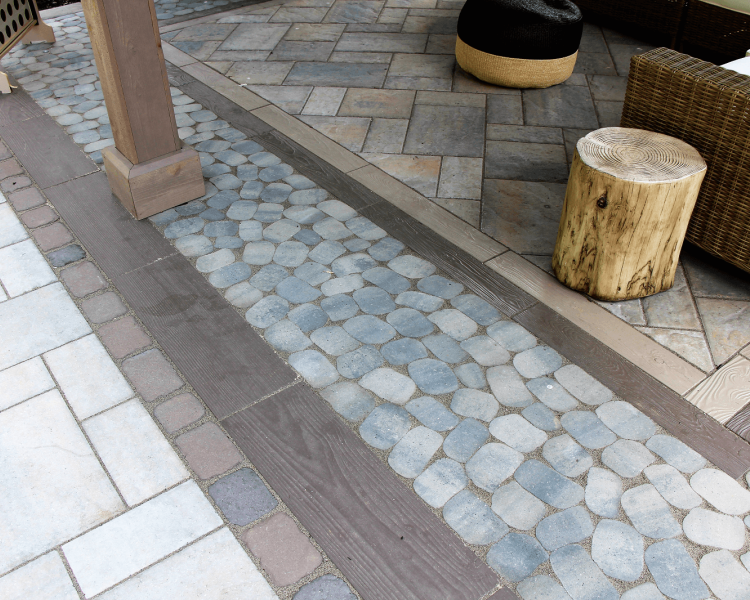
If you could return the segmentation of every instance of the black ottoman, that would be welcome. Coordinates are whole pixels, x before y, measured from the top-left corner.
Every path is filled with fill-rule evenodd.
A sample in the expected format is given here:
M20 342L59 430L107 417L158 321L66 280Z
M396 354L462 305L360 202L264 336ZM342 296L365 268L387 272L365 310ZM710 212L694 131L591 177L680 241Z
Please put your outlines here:
M543 88L563 82L572 74L582 34L583 24L581 12L575 4L568 0L467 0L459 16L457 29L456 58L459 65L465 70L481 80L497 85L520 88Z

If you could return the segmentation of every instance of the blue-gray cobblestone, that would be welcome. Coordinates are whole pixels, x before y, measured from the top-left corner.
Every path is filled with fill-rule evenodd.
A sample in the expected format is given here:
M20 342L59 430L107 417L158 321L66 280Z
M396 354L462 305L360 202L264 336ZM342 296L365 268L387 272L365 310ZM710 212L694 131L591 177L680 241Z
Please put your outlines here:
M322 264L329 265L340 256L346 253L346 250L342 244L338 242L330 240L324 240L317 245L309 254L310 259Z
M486 441L489 437L489 433L486 427L476 420L472 418L465 418L459 424L446 438L443 445L443 449L446 455L460 462L467 462L475 453Z
M239 236L242 240L247 242L252 241L258 241L262 240L262 233L263 225L258 221L245 220L239 224Z
M464 288L462 284L449 280L439 275L433 275L420 280L417 284L417 288L422 292L429 295L438 297L442 299L450 300L462 292Z
M625 512L637 531L643 535L656 539L661 539L675 537L681 533L681 527L674 518L667 503L652 485L646 484L626 490L622 495L620 501Z
M238 526L243 527L269 513L278 505L277 501L256 473L248 468L242 468L218 480L208 488L208 492L229 522Z
M506 524L493 513L487 504L481 501L478 497L468 490L462 490L447 502L443 509L443 516L446 521L466 543L478 545L486 545L497 541L507 534L509 530Z
M252 275L252 270L250 266L243 262L237 262L220 268L212 272L209 278L209 283L218 288L223 289L231 286L247 279Z
M449 500L468 485L468 479L461 464L450 459L439 459L416 478L413 484L415 492L426 502L434 508L440 508Z
M343 242L343 245L351 252L360 252L367 249L371 244L366 240L358 238L352 238Z
M362 342L368 344L382 344L391 340L397 333L390 325L374 316L370 315L359 315L346 321L344 328L350 335Z
M561 416L561 425L583 446L590 449L601 449L615 442L617 438L614 433L607 428L593 412L587 411L571 411Z
M397 404L405 404L412 396L416 390L416 386L411 379L389 368L380 368L372 371L363 377L359 382L361 386L371 391L381 398Z
M281 219L282 218L283 206L277 204L265 203L261 203L253 218L257 221L264 223L272 223ZM245 198L244 194L242 197Z
M703 600L709 597L709 591L700 576L693 560L682 544L677 540L666 540L650 545L645 552L645 561L657 586L662 593L675 600Z
M330 319L335 322L349 319L358 312L358 307L352 298L343 294L338 294L326 298L321 301L321 307L327 314Z
M487 562L499 575L513 582L521 581L533 573L537 567L548 560L548 555L537 541L529 535L511 532L491 548L487 555Z
M739 550L745 545L746 529L740 518L719 513L700 507L696 507L683 519L682 526L687 538L698 545L735 551Z
M301 229L296 235L295 233L294 239L302 242L309 246L313 246L319 244L322 239L318 234L313 231L309 229Z
M707 468L699 471L690 478L690 486L710 504L722 512L733 515L739 515L750 512L750 492L743 487L735 480L727 474L717 469Z
M410 279L420 279L433 274L437 270L435 266L421 258L411 255L401 255L388 262L388 267L392 270L401 275Z
M262 183L258 181L247 181L242 187L239 193L241 198L250 200L259 199L264 187Z
M293 174L285 178L284 180L293 187L298 190L309 189L315 187L315 183L309 179L301 175L297 174Z
M421 292L407 291L399 294L396 299L396 304L402 305L411 308L424 312L432 312L442 307L443 303L442 299Z
M748 590L750 590L750 574L735 558L728 550L720 550L705 555L701 558L699 571L700 575L709 586L712 592L721 600L744 599L748 597Z
M408 370L410 376L422 392L426 394L437 395L449 393L458 389L458 381L449 366L438 360L426 358L409 363Z
M258 144L250 140L245 140L232 144L232 149L243 154L248 155L257 155L257 153L263 152L263 148Z
M566 365L555 372L555 378L562 384L564 388L580 401L589 405L596 406L612 400L612 392L576 365Z
M424 426L418 426L410 431L395 445L388 458L388 463L395 472L407 478L414 478L424 471L426 466L442 444L443 438L436 432Z
M273 166L262 169L258 174L259 179L265 182L274 182L289 176L294 172L291 166L284 164L278 164Z
M165 211L149 217L149 220L157 226L161 227L169 224L179 218L179 213L174 209L169 209Z
M196 262L196 267L198 271L205 273L209 273L234 262L235 261L235 257L234 253L227 249L221 249L216 251L199 257Z
M256 165L248 164L243 164L238 167L236 173L237 177L245 181L251 181L257 179L258 173L258 168Z
M317 222L312 226L313 230L326 240L341 240L350 237L352 234L344 224L330 216Z
M295 304L301 304L311 302L317 299L321 294L318 290L307 283L293 276L291 276L282 280L276 287L276 293L281 297Z
M462 383L469 388L478 389L484 388L487 384L484 374L479 366L475 363L466 363L455 368L454 372L461 382Z
M656 585L652 583L645 583L628 590L621 596L621 600L665 600L665 597L661 593Z
M247 282L242 282L233 286L232 286L225 291L225 298L234 306L241 308L249 308L260 300L263 296L262 292Z
M260 195L260 199L264 202L276 204L281 204L287 199L292 192L292 187L283 183L272 183L264 188Z
M562 359L559 354L552 349L546 346L538 346L522 352L516 355L513 360L513 365L522 376L530 379L544 376L559 369L562 363Z
M309 252L308 247L301 242L295 241L284 241L277 246L272 260L279 265L291 268L296 268L303 264L307 257Z
M364 282L360 274L353 274L345 277L337 278L328 281L321 285L321 290L325 295L330 296L341 294L346 294L363 287L364 286Z
M282 281L289 276L288 272L282 266L271 264L263 267L250 279L250 283L262 291L267 292L271 291Z
M681 509L688 510L700 505L702 501L701 498L690 486L683 475L675 468L667 464L660 464L656 465L652 465L644 469L644 473L648 479L661 495L671 505Z
M620 439L605 449L602 455L602 462L608 467L622 477L632 478L638 475L655 460L654 455L650 452L640 443L630 440Z
M588 512L582 506L575 506L551 515L543 519L536 528L536 536L540 543L549 551L553 551L566 545L583 541L592 535L594 527Z
M203 232L205 236L211 237L230 236L235 236L238 232L238 224L231 221L216 221L207 224L204 228Z
M265 241L248 243L245 247L242 258L247 263L253 265L265 265L270 263L277 248L271 242Z
M507 351L488 336L476 336L467 339L461 342L461 348L469 354L478 364L489 367L504 364L511 358Z
M405 278L390 270L382 267L374 267L363 272L362 276L367 281L383 289L389 293L395 295L408 290L411 284Z
M328 195L326 191L322 189L307 189L303 190L292 192L288 199L291 205L306 205L317 204L324 200ZM317 207L323 210L320 206Z
M438 326L441 331L458 341L462 341L470 337L476 333L477 329L477 323L456 309L445 309L429 315L428 319Z
M455 364L461 362L469 356L454 339L444 334L434 334L422 339L423 344L439 359L449 364ZM401 309L405 311L410 309Z
M592 558L605 574L620 580L630 582L637 580L643 571L644 563L644 539L630 526L621 522L607 519L603 519L597 526L592 539Z
M313 224L326 217L325 214L321 211L313 207L307 206L292 206L284 211L284 216L300 224Z
M321 354L314 350L304 350L290 355L288 360L290 365L301 374L310 385L314 388L321 388L329 386L339 378L339 374L333 365Z
M219 221L224 219L225 217L224 213L214 208L209 208L198 215L207 221Z
M209 199L206 204L210 207L220 210L225 210L233 203L239 200L239 194L232 190L222 190L224 191L218 192Z
M457 414L467 417L471 417L482 421L489 422L495 417L499 409L499 404L493 395L478 390L461 388L453 396L451 404L451 409Z
M378 240L386 236L386 232L366 218L361 216L358 216L346 221L347 228L360 238L371 241Z
M516 591L523 600L570 600L570 596L565 591L562 586L547 575L537 575L523 580L517 586Z
M182 237L191 234L199 233L203 228L206 222L201 218L197 217L192 217L194 218L185 219L169 224L164 231L165 237L172 239Z
M658 434L653 436L647 441L646 446L648 449L658 455L669 464L681 471L689 474L699 470L706 465L706 460L699 454L677 439L667 435Z
M265 297L248 310L245 317L250 324L260 328L265 328L284 318L289 310L289 305L287 301L275 295Z
M303 332L307 333L323 327L328 322L328 314L319 307L312 304L303 304L292 309L288 314L288 318L298 326Z
M584 491L581 486L571 481L535 459L529 459L515 470L515 480L525 489L541 500L559 509L566 509L579 503L584 498Z
M567 393L563 387L556 381L547 377L541 377L527 382L526 386L540 401L550 408L558 412L567 412L579 406L577 400Z
M610 518L615 518L619 515L620 501L623 487L622 482L618 476L607 470L596 467L592 467L588 472L587 477L587 483L585 491L585 501L588 508L597 515Z
M492 306L484 300L472 294L465 294L451 299L451 305L458 309L470 318L483 326L488 326L496 322L501 319L501 314Z
M430 334L434 330L434 326L419 312L411 308L401 308L393 310L387 315L386 319L401 335L409 337L421 337Z
M213 245L209 239L202 235L189 234L177 239L174 246L184 255L188 257L200 257L213 251Z
M403 338L388 343L382 346L380 350L382 354L388 362L394 365L403 365L427 357L427 350L421 342L410 338Z
M226 173L212 178L210 181L220 190L232 190L241 188L244 182L232 174Z
M542 445L547 439L547 434L543 431L535 427L520 415L515 414L496 417L490 424L489 428L490 432L493 436L514 449L521 452L530 452Z
M523 454L501 443L490 442L480 448L466 464L466 470L469 477L476 486L491 493L495 491L501 483L512 476L517 467L523 462Z
M228 165L233 166L238 166L242 164L247 162L247 158L243 155L233 150L228 149L215 153L215 157L219 160Z
M537 343L536 338L521 326L511 321L501 321L492 325L487 328L487 335L499 343L510 352L521 352L534 347Z
M325 201L325 197L323 197L318 200L316 199L317 204L319 201L318 208L334 219L344 222L356 217L358 213L352 208L343 202L334 199Z
M502 365L488 369L486 375L488 383L496 399L503 405L516 408L523 408L530 405L535 401L515 369L508 365Z
M295 276L313 286L318 286L331 278L331 274L325 266L315 262L305 262L297 267L294 272Z
M374 408L359 427L359 433L366 442L372 446L381 450L387 450L394 446L410 429L411 425L408 413L403 407L388 403L384 403Z
M561 427L559 417L552 412L549 408L540 402L536 402L522 410L521 414L531 423L542 430L551 432L559 430Z
M648 439L655 434L656 428L655 423L640 411L627 402L619 401L611 401L599 406L596 410L596 414L614 433L623 438L631 440L644 441Z
M353 382L341 382L328 387L321 391L321 394L325 400L329 402L335 411L340 414L349 421L356 422L366 417L375 408L375 399L369 392Z
M546 442L543 448L543 457L559 472L568 477L575 478L589 470L593 463L593 458L567 434L564 434L553 438Z
M296 324L286 318L272 325L265 330L264 335L265 339L276 349L286 352L297 352L308 348L312 342L304 334Z
M294 596L292 600L356 600L355 596L344 581L330 574L326 574L302 586Z
M492 510L497 514L510 526L522 530L532 530L546 514L546 507L544 503L525 490L515 480L496 489L492 498Z
M370 286L355 291L352 296L359 306L362 312L373 315L384 315L395 311L395 304L390 296L383 290L379 288Z
M249 156L249 160L260 167L268 167L279 164L281 163L281 159L277 157L271 153L265 151L261 148L258 152Z
M383 357L377 349L370 345L366 345L350 352L339 356L336 362L337 369L342 376L351 379L355 379L360 377L382 365L384 361Z
M450 431L458 425L459 419L441 403L428 396L424 396L410 401L404 407L424 425L436 431Z
M264 228L263 233L263 238L274 243L279 243L284 242L290 238L301 229L300 225L288 219L281 219ZM304 249L305 255L306 256L308 252L308 248L300 242L293 242Z
M373 245L368 249L368 253L377 260L383 262L388 262L397 256L405 247L402 243L390 237L387 237L382 239L377 243Z
M597 566L586 551L580 545L572 544L554 551L550 556L550 560L553 570L573 600L619 600L619 595L615 588Z
M230 172L231 168L227 165L222 163L214 163L204 167L202 169L203 176L207 178L212 178L217 176L223 174Z

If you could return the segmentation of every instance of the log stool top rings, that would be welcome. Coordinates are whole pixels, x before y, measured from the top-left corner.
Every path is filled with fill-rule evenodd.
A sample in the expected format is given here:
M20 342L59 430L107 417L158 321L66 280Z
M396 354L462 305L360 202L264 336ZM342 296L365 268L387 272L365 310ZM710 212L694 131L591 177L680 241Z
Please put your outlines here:
M620 128L605 128L591 133L577 141L553 258L553 269L557 278L569 287L601 300L622 300L643 297L668 289L673 285L678 259L690 217L707 167L697 150L680 140L650 131Z

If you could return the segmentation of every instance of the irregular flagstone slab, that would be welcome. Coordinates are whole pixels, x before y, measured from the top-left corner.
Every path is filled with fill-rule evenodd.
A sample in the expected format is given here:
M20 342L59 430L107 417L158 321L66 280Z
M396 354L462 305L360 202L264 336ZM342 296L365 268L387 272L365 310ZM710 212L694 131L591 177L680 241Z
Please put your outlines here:
M489 433L486 427L473 418L466 418L445 438L443 445L443 450L447 456L461 462L467 462L474 454L486 441L489 437Z
M366 442L372 446L381 450L387 450L394 446L410 429L411 423L408 413L401 407L387 403L376 407L366 418L359 428L359 433Z
M490 432L493 436L509 446L520 452L530 452L542 445L547 439L547 434L534 426L521 416L516 414L512 414L495 418L491 423L489 428Z
M589 449L598 449L603 448L615 442L617 438L599 419L593 412L585 411L572 411L565 414L561 417L561 424L580 444Z
M570 600L570 597L562 586L546 575L537 575L539 576L530 577L520 582L515 590L524 600Z
M698 507L693 509L685 518L682 524L686 537L697 544L730 550L738 550L744 546L745 540L745 526L740 518L721 514Z
M339 373L331 363L321 354L314 350L304 350L290 355L288 360L291 366L302 375L311 386L315 388L321 388L329 385L336 381L339 377Z
M671 436L658 434L648 440L646 447L653 452L658 455L671 465L684 473L692 473L702 468L706 465L706 460L699 454L690 448L682 442Z
M469 389L459 389L453 396L451 404L451 409L456 413L462 416L475 418L479 420L489 422L495 417L499 409L498 401L491 395L477 390Z
M589 537L594 532L594 526L588 513L582 506L576 506L547 517L540 522L536 529L536 537L548 551L552 551L568 544L579 542Z
M586 504L591 511L598 515L604 517L615 518L619 515L620 501L623 488L621 479L613 473L607 470L595 467L588 470L587 479L587 483L585 491L585 498Z
M516 408L522 408L530 405L534 402L533 398L524 384L518 373L512 366L502 365L488 369L486 375L488 383L496 399L503 405Z
M559 354L552 349L546 346L538 346L515 355L513 361L513 365L522 376L530 379L543 376L553 372L559 369L562 363L562 359Z
M643 571L644 563L644 539L632 527L618 521L603 519L597 526L592 539L592 558L605 574L617 579L630 582L637 580Z
M700 505L702 501L700 497L690 486L683 475L676 469L670 465L653 465L646 468L644 472L646 476L665 500L675 507L688 510Z
M543 518L546 512L546 507L544 503L525 490L515 480L498 488L492 496L492 510L497 514L510 526L522 530L528 530L534 528L539 521Z
M638 475L649 465L655 461L655 457L640 443L630 440L623 440L621 439L606 448L602 454L602 462L608 467L621 476L631 478Z
M415 361L408 364L408 371L410 376L422 392L426 394L438 395L443 394L450 393L458 389L458 381L448 365L438 360L428 358Z
M619 595L616 590L584 549L576 544L572 544L561 548L551 554L550 559L553 570L573 600L619 600Z
M613 396L612 392L576 365L566 365L555 372L555 377L568 392L585 404L596 406L602 404L611 400Z
M491 548L487 555L487 562L499 575L513 582L519 581L527 577L541 564L548 560L548 555L537 541L530 536L513 532L509 534Z
M461 342L461 348L471 356L480 365L490 367L505 364L510 358L510 354L503 347L487 336L475 336Z
M409 400L416 390L416 385L411 379L389 368L380 368L369 372L358 382L362 387L371 391L380 397L396 404L404 404Z
M523 454L499 443L488 443L481 447L466 464L466 471L472 482L480 488L493 493L500 484L511 476L519 465L523 462Z
M521 413L527 420L540 429L551 432L561 429L561 425L559 417L543 404L539 402L525 408Z
M545 443L542 452L543 456L552 466L556 470L565 476L574 478L586 472L593 464L593 458L567 434L564 434L559 436L552 438Z
M459 419L441 403L430 397L426 396L425 397L417 398L408 403L405 408L423 424L431 429L438 431L449 431L458 425Z
M528 491L541 500L559 509L566 509L579 503L584 498L584 491L581 486L569 480L535 459L529 459L516 469L514 476L517 482Z
M656 426L654 422L640 411L627 402L621 401L608 402L598 407L595 412L602 422L619 436L625 439L643 441L648 439L656 433Z
M414 491L433 508L440 508L449 500L468 485L468 479L461 464L451 459L439 459L429 467L414 480Z
M375 408L375 400L371 393L365 390L360 386L353 382L343 382L332 385L320 391L321 395L334 409L338 413L348 420L353 422L357 422L367 416Z
M673 517L668 505L651 484L645 484L628 490L621 496L621 504L627 515L640 534L656 539L663 539L677 536L682 532L681 527Z
M537 342L536 338L521 326L511 321L502 321L492 325L487 328L487 334L510 352L520 352L527 350L536 346Z
M527 382L526 386L540 401L553 410L560 412L566 412L572 410L578 406L578 401L565 391L565 389L555 380L545 377L540 377Z
M703 600L709 597L709 591L699 575L698 570L692 558L682 544L677 540L665 540L651 545L646 549L645 560L648 568L657 586L662 593L675 600Z
M426 427L420 426L411 430L398 442L389 455L388 462L392 469L405 478L415 478L423 471L434 454L442 445L443 439L438 433Z
M725 549L705 555L700 562L700 575L708 584L712 592L721 600L746 600L750 595L750 573Z
M626 591L621 597L621 600L665 600L665 597L661 593L656 585L652 583L646 583Z
M728 475L716 469L702 469L693 475L690 480L691 487L702 497L721 512L733 515L740 515L750 512L750 492L744 488Z
M492 512L489 506L468 490L463 490L446 503L443 509L443 517L449 526L453 528L466 543L480 545L486 545L497 541L507 534L509 530L506 524Z

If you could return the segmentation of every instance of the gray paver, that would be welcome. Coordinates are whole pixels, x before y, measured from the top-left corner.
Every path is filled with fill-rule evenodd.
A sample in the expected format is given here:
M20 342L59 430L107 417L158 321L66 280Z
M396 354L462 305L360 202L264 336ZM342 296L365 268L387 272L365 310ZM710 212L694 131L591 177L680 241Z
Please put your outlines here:
M360 274L353 274L347 276L333 279L328 281L321 285L321 291L326 295L330 296L344 293L348 293L358 289L364 286L364 282Z
M585 498L586 504L591 511L598 515L604 517L615 518L619 515L620 500L623 488L621 479L613 473L605 469L594 467L588 470L587 479L587 483L585 491Z
M477 323L456 309L445 309L428 315L429 320L436 324L442 332L450 336L459 342L465 340L473 335L477 330Z
M488 443L481 447L466 464L466 470L469 477L476 486L489 492L494 492L498 486L511 476L524 459L522 454L501 443Z
M416 386L412 380L405 376L389 368L380 368L372 371L363 377L360 381L360 385L384 399L397 404L404 404L409 400L416 390Z
M579 503L584 498L584 491L581 487L535 459L529 459L518 467L514 475L517 482L528 491L544 502L560 509L566 509Z
M450 280L438 275L431 275L420 280L417 284L417 288L422 292L426 294L444 299L449 300L460 294L465 287L461 284Z
M321 308L327 313L329 318L333 321L340 321L348 319L355 315L359 308L352 298L343 294L337 294L321 300Z
M408 289L411 285L406 278L389 269L381 267L374 267L363 272L362 276L367 281L383 289L391 294L399 294Z
M393 312L395 308L395 304L389 295L383 290L379 288L370 286L358 290L353 293L353 297L363 312L368 314L379 315L385 315Z
M558 412L566 412L578 407L578 402L556 381L547 377L540 377L527 382L526 386L540 401L550 408Z
M440 361L428 358L422 359L409 363L408 368L409 375L422 392L426 394L438 395L453 392L458 388L458 381L449 366Z
M589 405L600 405L612 399L612 392L597 381L576 365L566 365L555 372L555 378L562 384L565 389L582 402Z
M415 492L432 507L440 508L457 493L466 488L468 481L461 464L451 459L439 459L416 478L413 485Z
M559 430L561 427L559 417L552 412L548 407L541 403L537 402L523 409L521 413L524 418L540 429L551 432Z
M722 514L699 507L690 511L683 521L682 525L686 536L695 543L699 545L738 551L745 545L745 526L740 518Z
M283 319L267 328L264 334L265 339L276 349L286 352L298 352L310 346L312 342L308 339L296 324L287 319Z
M557 471L566 476L574 478L588 471L593 464L593 458L567 434L563 434L552 438L544 444L543 451L543 456Z
M368 253L377 260L383 262L388 262L397 256L405 247L402 243L392 238L388 237L380 240L378 243L373 245L368 249Z
M478 364L489 367L504 364L510 359L510 355L503 347L487 336L475 336L461 342L461 348L469 354Z
M332 364L321 354L314 350L305 350L290 355L288 359L290 365L301 374L312 387L317 388L326 387L337 380L339 378L339 374Z
M500 516L507 524L516 529L525 530L533 529L544 516L546 512L545 504L520 486L516 481L511 482L498 488L492 496L492 510Z
M458 309L470 318L483 326L488 326L496 322L501 319L501 315L498 310L482 299L472 294L465 294L451 299L451 305Z
M346 331L352 336L362 342L368 344L382 344L388 342L396 335L396 331L389 324L374 316L370 315L359 315L346 321L343 326Z
M582 506L576 506L547 517L540 522L536 529L536 537L548 551L552 551L569 544L580 542L592 535L594 527L588 512Z
M233 305L239 308L249 308L260 300L263 296L262 292L247 282L243 282L230 287L230 288L225 291L225 298Z
M624 440L620 439L606 448L602 454L602 462L608 467L622 477L635 477L641 473L647 466L654 462L655 458L642 444L631 440Z
M302 586L294 596L294 600L355 600L356 598L344 581L330 574L326 574Z
M512 367L508 365L502 365L488 369L486 374L488 382L496 399L502 404L509 407L522 408L530 405L534 402L533 398L524 384L516 370Z
M574 544L562 547L551 554L550 559L553 570L573 600L618 600L619 595L616 590L587 553L581 546Z
M702 469L693 475L690 480L691 487L709 503L722 512L732 515L739 515L750 512L750 493L728 475L716 469Z
M530 536L513 532L509 534L491 548L487 556L487 563L500 575L513 582L522 580L530 575L541 564L547 561L548 555L537 541Z
M523 377L530 378L534 378L543 376L553 372L560 368L562 360L558 353L546 346L537 346L537 347L527 350L516 355L513 360L514 366Z
M402 365L427 357L427 350L421 342L410 338L404 338L387 343L380 348L380 352L391 365Z
M545 575L538 575L525 579L519 583L516 590L523 600L570 600L570 596L565 591L558 583L551 578Z
M373 346L365 345L360 348L338 357L336 364L338 370L342 376L352 379L356 379L377 368L384 363L384 357Z
M462 416L475 418L483 421L490 422L497 414L499 406L494 396L478 390L466 389L460 389L454 395L451 404L451 409L456 413Z
M442 404L438 402L433 398L425 396L413 400L406 404L405 408L424 425L436 431L449 431L458 425L459 419Z
M176 240L175 247L184 255L190 257L195 257L207 254L213 250L213 245L209 239L202 235L187 235Z
M676 600L703 600L709 597L709 592L699 575L694 562L682 544L677 540L665 540L651 545L646 549L645 556L646 563L660 591L667 596Z
M692 473L702 468L706 464L706 460L700 455L680 441L671 436L658 434L650 438L646 444L647 448L664 459L666 462L684 473Z
M702 501L700 497L690 486L683 475L675 468L670 465L653 465L644 469L644 473L651 483L664 498L668 502L675 507L683 509L691 509L700 505Z
M359 428L359 433L367 443L381 450L387 450L394 446L410 429L411 423L407 411L401 407L386 403L378 406L369 414Z
M289 273L282 266L271 264L263 267L250 279L250 283L259 290L266 292L273 290L283 279L289 277Z
M434 331L434 325L418 311L412 308L401 308L391 311L385 319L402 335L408 337L420 337L428 335Z
M615 442L617 438L599 419L593 412L585 411L572 411L565 414L561 417L561 424L580 444L589 449L598 449L603 448Z
M592 539L592 558L607 576L630 582L637 580L643 571L644 563L644 540L632 527L618 521L604 519L598 523Z
M675 537L681 533L681 527L673 517L668 505L652 485L647 484L626 490L621 497L622 507L630 520L638 531L642 534L655 539L661 539Z
M511 447L521 452L530 452L543 444L547 439L547 434L532 425L521 416L516 414L497 417L490 423L489 430L493 436Z
M460 422L458 426L447 436L443 444L443 449L446 455L460 462L465 462L471 458L474 454L485 442L489 437L489 433L486 427L476 420L471 418L466 418Z
M463 490L446 503L443 509L443 516L447 523L469 544L486 545L497 541L507 534L509 530L506 524L491 511L490 507L468 490Z
M484 374L479 366L475 363L466 363L455 368L454 372L461 382L467 387L477 389L485 387L487 383Z
M500 321L487 328L487 335L491 337L511 352L521 352L529 349L533 347L537 344L536 338L521 326L511 321Z
M278 501L273 496L257 474L251 469L243 468L220 479L209 487L209 493L229 522L242 527L260 518L271 511L278 505Z
M443 301L439 298L420 292L407 291L407 292L400 293L396 299L396 304L402 305L424 312L433 312L442 307Z
M440 360L449 364L455 364L464 361L468 356L466 352L462 349L454 339L444 334L437 334L424 337L421 342ZM400 309L403 310L411 310L409 309Z
M655 423L640 411L627 402L618 401L604 403L596 409L596 413L602 421L606 425L619 436L631 440L645 441L655 434L656 430Z
M371 412L375 406L375 398L368 392L355 383L351 382L342 382L333 385L321 391L321 395L328 401L335 410L345 418L351 421L356 422L367 416Z
M748 597L748 590L750 590L750 575L734 557L725 549L705 555L700 562L700 574L709 585L714 594L721 600L743 600Z
M621 598L624 600L664 600L665 597L660 593L658 587L652 583L646 583L639 586L632 588L624 593Z
M419 426L411 430L395 445L388 458L388 463L394 471L407 478L415 478L423 471L434 454L441 446L443 439L438 433L426 427Z

